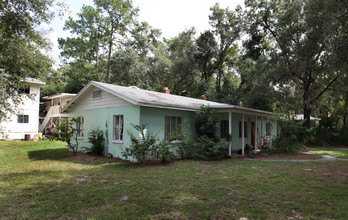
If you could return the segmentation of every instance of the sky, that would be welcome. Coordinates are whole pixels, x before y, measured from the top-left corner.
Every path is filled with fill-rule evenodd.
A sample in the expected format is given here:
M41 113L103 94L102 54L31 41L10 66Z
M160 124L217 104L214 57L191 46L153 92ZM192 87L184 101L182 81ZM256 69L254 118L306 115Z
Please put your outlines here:
M171 38L183 31L194 26L198 34L209 29L209 19L210 9L215 3L219 3L222 8L234 9L238 4L242 5L245 0L133 0L133 6L139 8L138 19L140 21L146 21L154 28L160 29L162 32L162 37L167 38ZM63 31L64 23L66 19L70 16L77 19L77 14L83 5L93 5L93 0L62 0L62 2L69 6L69 11L62 17L57 17L48 25L42 27L42 30L46 37L50 39L52 44L52 48L50 55L55 62L55 68L58 68L60 62L59 57L60 52L59 50L57 41L58 37L65 38L71 36L69 31Z

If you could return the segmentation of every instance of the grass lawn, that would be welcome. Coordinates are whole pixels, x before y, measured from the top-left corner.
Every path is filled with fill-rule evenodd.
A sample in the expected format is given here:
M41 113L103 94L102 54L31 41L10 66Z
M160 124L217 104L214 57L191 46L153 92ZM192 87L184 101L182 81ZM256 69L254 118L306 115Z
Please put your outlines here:
M63 142L1 142L0 143L0 219L139 219L190 219L237 219L244 217L251 219L277 219L298 218L314 219L323 218L348 219L348 161L319 162L284 162L252 161L241 159L231 159L217 162L179 161L165 165L151 166L136 166L122 162L106 163L97 162L85 163L72 159Z
M333 156L339 158L348 159L348 148L329 147L328 147L309 147L308 150L315 153L320 154Z

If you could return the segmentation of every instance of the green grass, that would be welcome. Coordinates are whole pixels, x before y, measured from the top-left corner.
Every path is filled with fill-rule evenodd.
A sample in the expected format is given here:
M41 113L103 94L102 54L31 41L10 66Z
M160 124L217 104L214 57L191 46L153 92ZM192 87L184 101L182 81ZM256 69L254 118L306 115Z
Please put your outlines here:
M0 219L7 219L153 219L193 219L237 219L244 217L251 219L282 219L302 217L308 219L329 218L348 219L348 161L321 162L276 162L254 161L231 159L217 162L179 161L167 165L149 166L136 166L121 162L109 164L88 164L70 161L70 153L62 142L16 142L0 142Z
M309 151L314 152L318 154L328 155L333 156L339 158L348 159L348 148L344 148L330 147L308 147Z

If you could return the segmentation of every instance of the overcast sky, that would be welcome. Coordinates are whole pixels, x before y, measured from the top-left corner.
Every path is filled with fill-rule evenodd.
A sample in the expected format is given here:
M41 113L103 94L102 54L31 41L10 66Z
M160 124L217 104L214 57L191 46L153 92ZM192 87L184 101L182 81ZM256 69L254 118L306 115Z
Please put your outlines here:
M180 32L192 27L196 28L197 34L209 29L208 17L210 13L210 9L214 4L218 2L222 8L227 8L234 9L238 4L242 5L245 0L133 0L133 6L139 8L138 19L140 21L146 21L154 28L160 29L162 32L162 37L169 38L176 36ZM56 63L56 68L59 61L59 52L57 40L58 36L63 38L71 36L70 35L69 31L63 31L64 21L69 15L75 18L77 18L76 14L78 13L83 5L93 5L93 0L62 0L65 4L69 5L69 12L65 17L55 18L49 26L44 28L46 29L50 28L52 31L46 31L47 36L52 42L52 47L51 56Z

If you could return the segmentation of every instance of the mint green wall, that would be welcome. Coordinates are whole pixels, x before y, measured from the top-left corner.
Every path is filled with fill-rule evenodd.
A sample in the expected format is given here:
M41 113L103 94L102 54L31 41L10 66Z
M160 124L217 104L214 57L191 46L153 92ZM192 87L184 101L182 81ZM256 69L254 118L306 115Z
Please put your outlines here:
M70 117L84 117L84 138L79 140L80 149L83 147L89 147L88 138L88 133L92 130L98 128L104 131L106 130L105 122L108 121L109 141L108 151L115 157L123 158L122 153L126 147L130 146L130 139L126 131L130 131L136 134L135 129L130 124L130 123L139 125L143 123L148 123L148 129L155 134L157 134L160 140L164 139L165 116L175 116L184 118L184 123L187 123L191 125L191 129L192 138L196 139L194 118L195 116L195 112L146 107L142 107L133 105L129 105L125 106L111 107L106 108L96 109L72 110L70 113ZM236 113L232 113L232 150L238 150L242 148L242 138L239 137L239 121L242 121L242 114ZM112 141L113 137L113 115L124 115L124 126L123 143L115 143ZM245 139L245 144L251 144L251 121L255 121L255 116L249 115L245 115L244 119L247 123L247 136ZM228 120L228 113L216 113L220 124L220 120ZM269 120L264 116L262 123L262 130L264 134L260 136L264 136L266 132L266 124ZM277 128L276 123L272 121L272 134L276 136ZM258 116L257 125L261 134L261 117ZM220 127L218 128L218 134L220 137Z
M108 122L109 138L108 136L109 142L108 151L115 157L122 158L122 153L124 149L130 145L130 139L127 133L128 130L132 130L132 126L128 123L139 124L140 120L140 107L133 105L123 106L113 107L98 109L72 110L70 113L70 118L75 117L84 117L84 138L79 140L79 150L83 147L89 147L90 145L88 142L88 133L92 130L98 128L104 131L106 130L106 121ZM115 143L112 141L113 137L113 115L124 115L124 126L123 143Z
M158 137L162 140L164 139L165 121L165 116L173 116L182 117L184 118L183 122L191 124L191 130L192 138L195 138L195 129L194 122L195 112L189 111L185 111L166 109L159 108L145 107L140 107L140 123L148 123L147 127L152 133L157 134L158 132Z

